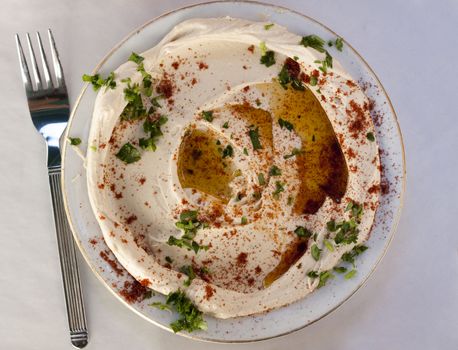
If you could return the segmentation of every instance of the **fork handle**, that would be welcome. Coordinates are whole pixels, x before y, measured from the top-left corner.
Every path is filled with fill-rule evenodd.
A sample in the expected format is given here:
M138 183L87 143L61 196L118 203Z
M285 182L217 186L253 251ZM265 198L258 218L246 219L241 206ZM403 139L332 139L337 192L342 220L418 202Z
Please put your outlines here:
M72 345L78 348L82 348L86 346L88 342L88 334L80 280L74 243L72 235L64 208L61 186L61 171L60 167L48 169L49 180L52 198L55 224L63 284L71 341Z

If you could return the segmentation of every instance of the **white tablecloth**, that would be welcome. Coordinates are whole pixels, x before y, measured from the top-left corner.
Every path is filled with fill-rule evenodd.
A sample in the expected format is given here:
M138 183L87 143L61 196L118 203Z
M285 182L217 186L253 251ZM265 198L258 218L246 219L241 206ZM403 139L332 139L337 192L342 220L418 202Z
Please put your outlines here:
M398 115L405 139L408 170L406 202L397 235L384 259L368 283L349 301L326 318L305 329L288 336L256 344L223 346L191 341L164 331L138 317L113 297L92 274L82 259L80 263L90 334L88 349L293 349L458 349L458 204L458 110L458 4L457 0L427 1L417 0L393 1L338 0L276 1L272 2L292 8L316 19L329 26L352 44L367 60L377 73L390 95ZM160 14L192 2L183 0L164 1L52 0L31 1L2 0L0 14L0 78L2 82L0 102L0 349L70 349L68 331L48 188L47 172L44 166L44 144L30 122L17 62L13 34L52 28L60 51L72 103L82 87L81 74L90 71L112 46L139 25Z

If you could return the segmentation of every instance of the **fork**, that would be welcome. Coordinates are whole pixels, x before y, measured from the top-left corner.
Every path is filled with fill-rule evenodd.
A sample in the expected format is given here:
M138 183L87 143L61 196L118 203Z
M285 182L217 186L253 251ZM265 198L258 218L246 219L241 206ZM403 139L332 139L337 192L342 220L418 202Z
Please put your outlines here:
M59 255L71 342L76 348L84 348L88 342L88 334L80 280L74 243L64 208L61 186L61 169L60 138L67 124L69 116L69 105L68 96L62 69L52 32L48 28L48 36L51 49L52 63L54 72L53 81L41 39L40 34L36 32L38 48L40 53L44 79L42 80L29 34L26 35L27 44L30 55L31 70L34 81L31 79L28 66L18 34L15 35L16 43L20 64L22 77L32 121L38 131L44 138L47 144L47 163Z

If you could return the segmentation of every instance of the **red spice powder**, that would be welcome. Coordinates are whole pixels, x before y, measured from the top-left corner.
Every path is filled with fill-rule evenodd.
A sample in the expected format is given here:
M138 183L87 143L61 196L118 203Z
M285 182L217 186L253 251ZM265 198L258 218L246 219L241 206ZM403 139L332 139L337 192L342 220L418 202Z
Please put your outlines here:
M209 285L207 284L205 287L205 299L210 300L210 299L214 294L215 290Z
M245 265L247 262L247 253L243 252L242 252L238 255L237 260L237 264L240 265Z
M134 280L135 281L126 281L125 280L123 289L120 291L120 295L129 303L132 303L143 300L145 295L148 291L148 289L141 285L138 281Z
M252 53L254 53L255 46L254 45L250 45L248 48L248 52L249 51Z
M208 69L208 65L206 63L202 62L198 62L199 69L202 70Z
M174 69L177 70L179 67L180 63L177 61L176 61L171 64Z
M136 220L137 220L137 216L133 214L127 218L126 221L127 224L130 224Z
M108 256L109 252L105 251L101 251L99 255L100 255L100 257L108 263L118 276L123 276L124 274L124 270L119 267L115 260L112 259Z
M163 78L159 83L156 88L156 92L160 94L164 95L164 97L168 99L169 98L173 95L173 86L171 80L167 78Z

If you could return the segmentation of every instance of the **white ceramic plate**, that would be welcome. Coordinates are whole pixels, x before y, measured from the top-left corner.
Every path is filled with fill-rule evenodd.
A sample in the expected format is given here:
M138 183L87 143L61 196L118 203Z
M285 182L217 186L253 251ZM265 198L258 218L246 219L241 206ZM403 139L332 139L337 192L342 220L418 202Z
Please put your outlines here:
M336 56L343 66L365 89L367 94L375 103L373 114L381 155L385 193L382 197L368 245L369 249L357 261L358 274L352 280L345 280L340 276L302 300L283 308L261 315L224 320L207 317L208 331L182 335L202 340L221 342L250 342L280 336L302 328L318 320L337 308L360 288L373 271L385 252L394 234L400 215L405 183L405 168L403 143L396 116L388 97L374 73L363 59L345 42L343 52ZM127 303L120 292L124 287L125 282L130 283L133 279L124 271L118 272L105 260L101 258L100 251L106 251L111 259L116 260L103 241L102 234L90 206L86 182L86 175L83 162L77 151L65 143L63 151L63 188L66 208L72 230L80 250L91 268L99 278L122 302L147 320L166 329L176 315L148 306L152 301L165 299L160 295L135 303ZM186 7L161 16L147 23L132 33L111 51L93 71L107 74L126 61L132 51L142 52L153 46L178 23L189 18L230 16L253 20L268 20L287 27L290 31L301 35L316 34L328 40L339 36L311 18L284 8L254 2L213 2ZM80 137L83 141L79 148L86 151L95 95L91 88L84 87L74 107L66 134Z

